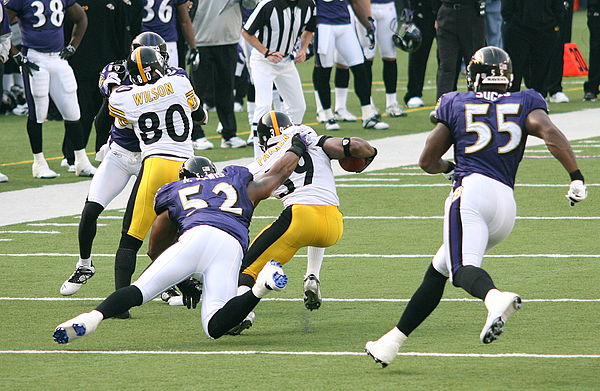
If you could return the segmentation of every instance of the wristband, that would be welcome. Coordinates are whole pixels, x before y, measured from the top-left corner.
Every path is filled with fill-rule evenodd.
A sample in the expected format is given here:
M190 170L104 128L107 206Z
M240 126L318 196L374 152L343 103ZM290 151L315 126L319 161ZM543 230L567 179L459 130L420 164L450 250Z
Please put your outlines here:
M266 58L271 54L269 50L267 49L265 53L264 52L264 57Z
M580 181L584 182L584 178L579 169L570 173L569 174L571 181L578 180L582 180Z
M451 161L447 161L449 165L448 164L448 168L442 173L447 174L451 172L451 171L455 169L456 165Z
M350 148L351 139L349 137L345 137L342 141L342 144L344 152L344 156L347 157L351 157Z

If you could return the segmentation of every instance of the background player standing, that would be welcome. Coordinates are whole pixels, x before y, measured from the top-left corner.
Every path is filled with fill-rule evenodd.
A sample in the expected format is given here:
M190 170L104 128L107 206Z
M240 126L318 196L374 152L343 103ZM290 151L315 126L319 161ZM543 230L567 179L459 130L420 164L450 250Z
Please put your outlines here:
M11 54L21 68L29 111L27 125L27 130L31 147L34 157L32 171L34 178L53 178L59 175L50 169L43 155L42 140L42 124L46 120L50 95L64 119L65 132L74 149L76 175L81 176L93 176L96 170L89 161L84 148L82 129L80 123L80 111L77 99L77 84L73 71L66 60L74 54L87 28L87 18L80 5L73 0L9 0L6 6L10 19L18 17L23 39L21 53L17 52L16 48L11 48ZM66 15L74 24L70 42L65 47L64 42L63 22Z
M587 198L587 191L568 140L547 116L547 104L541 95L533 90L514 93L508 93L512 77L512 66L508 54L498 47L484 47L475 53L467 68L467 80L472 92L456 92L443 95L436 110L438 123L429 136L419 161L421 168L429 173L445 173L454 179L453 189L446 201L444 220L444 242L435 255L422 283L407 305L396 327L377 340L367 342L365 351L384 367L394 361L400 347L414 329L418 327L439 304L446 282L450 278L455 286L463 288L467 293L484 301L488 314L479 338L484 343L491 343L502 333L505 322L522 305L519 294L498 290L487 272L481 268L484 254L508 236L513 228L516 212L513 190L516 172L524 151L528 134L543 139L552 155L560 162L569 174L571 182L567 197L572 205ZM453 145L456 164L442 159L443 154Z

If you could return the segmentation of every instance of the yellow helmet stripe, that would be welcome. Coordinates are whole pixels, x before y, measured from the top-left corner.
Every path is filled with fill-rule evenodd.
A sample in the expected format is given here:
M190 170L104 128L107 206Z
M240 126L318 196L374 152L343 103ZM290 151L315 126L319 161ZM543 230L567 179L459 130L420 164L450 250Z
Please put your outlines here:
M138 69L138 71L140 74L144 83L148 82L148 80L142 66L141 55L141 50L137 49L136 52L136 61Z
M270 111L270 115L273 127L274 133L275 136L279 136L281 133L281 132L277 119L276 112L274 111Z

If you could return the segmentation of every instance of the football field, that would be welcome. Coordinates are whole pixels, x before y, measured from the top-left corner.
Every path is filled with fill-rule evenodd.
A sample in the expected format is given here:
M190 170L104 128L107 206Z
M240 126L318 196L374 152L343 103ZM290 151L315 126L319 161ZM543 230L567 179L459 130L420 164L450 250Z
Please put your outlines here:
M3 277L0 301L2 324L0 331L0 389L54 389L77 388L89 390L137 389L268 390L392 389L523 390L597 389L600 364L600 297L596 283L600 259L600 218L596 193L600 184L600 137L573 142L591 193L588 200L570 209L565 198L567 175L542 147L528 147L515 188L519 216L512 235L489 254L484 263L499 288L519 292L524 300L523 309L510 319L500 340L485 346L478 339L486 314L483 304L448 284L442 303L429 319L407 339L396 362L383 370L362 352L366 341L380 336L395 324L441 241L443 201L451 186L442 177L423 174L415 165L337 178L338 189L345 218L345 234L339 243L327 251L321 275L324 303L320 309L309 313L302 304L302 280L306 262L304 250L284 267L290 279L289 287L258 304L256 325L239 336L210 340L201 331L199 312L155 301L134 310L132 320L106 320L94 334L61 347L52 341L52 331L59 322L92 308L112 290L112 271L123 209L103 213L93 253L98 274L73 297L61 298L57 290L76 262L78 215L0 227L0 273ZM274 219L281 209L279 200L266 200L255 212L252 234ZM140 254L137 273L147 265L147 258Z
M73 270L78 255L77 228L80 216L75 213L58 213L48 220L25 215L20 223L5 225L2 218L24 204L81 207L85 194L46 192L88 179L75 177L59 166L63 127L58 121L44 124L44 151L51 167L62 175L49 181L31 179L31 158L23 117L0 117L0 171L10 176L10 182L0 184L0 195L12 200L0 203L0 390L346 390L600 390L600 236L600 117L589 129L589 137L571 142L589 190L588 200L571 208L565 198L570 178L543 146L527 147L515 188L518 215L513 233L486 256L483 265L499 288L521 294L524 306L508 321L501 339L485 346L478 338L486 317L484 304L448 283L440 307L408 338L396 360L384 370L363 352L366 341L377 338L395 325L442 240L443 203L452 186L440 175L427 175L414 165L402 165L336 178L344 220L344 235L338 244L326 251L321 276L324 303L317 311L307 311L302 304L302 282L307 262L304 248L284 268L290 280L285 290L271 295L256 307L256 324L241 335L209 340L202 331L199 309L170 306L159 300L132 309L131 320L106 320L93 334L64 346L52 341L53 329L61 322L94 307L113 291L114 254L118 246L124 209L106 210L100 217L93 253L96 275L73 297L61 297L58 288ZM392 126L384 132L365 130L357 123L341 123L342 129L331 136L361 136L370 140L421 133L431 129L427 114L433 107L435 88L435 56L432 50L424 94L425 108L407 110L408 118L384 118ZM551 113L572 112L575 125L582 109L600 107L600 102L581 102L583 77L562 80L571 103L550 105ZM251 156L251 149L220 150L213 112L206 134L218 147L202 153L217 162ZM281 202L270 198L257 207L251 226L251 238L280 214ZM315 113L311 79L311 64L300 65L308 107L305 118L309 124ZM575 13L573 38L587 59L587 32L584 12ZM381 110L385 99L379 61L375 65L374 97ZM399 57L399 100L406 86L406 55ZM136 277L149 262L145 244L139 252ZM245 138L249 129L243 113L239 113L240 135ZM568 123L560 126L567 135L583 129ZM43 190L36 199L24 196L30 187ZM355 97L349 97L349 110L360 113ZM391 156L401 158L399 146L391 145ZM418 152L422 145L402 145ZM313 124L320 134L324 127ZM463 79L458 90L466 90Z

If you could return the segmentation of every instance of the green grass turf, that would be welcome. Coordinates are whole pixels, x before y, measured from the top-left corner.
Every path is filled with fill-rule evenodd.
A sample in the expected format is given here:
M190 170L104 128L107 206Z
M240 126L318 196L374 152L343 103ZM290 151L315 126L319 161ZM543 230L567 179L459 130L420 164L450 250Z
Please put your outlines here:
M397 322L406 301L420 282L430 258L366 257L357 254L433 254L441 242L441 220L371 220L345 219L345 237L325 254L349 254L349 257L326 257L321 275L324 304L318 311L308 312L301 303L305 250L284 267L291 280L286 290L271 297L292 301L265 300L257 307L257 324L240 336L209 340L202 331L198 312L154 301L134 310L132 320L106 320L94 334L65 346L56 345L50 336L57 323L96 306L99 300L66 301L0 300L0 350L118 351L195 352L239 351L286 352L341 352L348 355L218 354L207 355L161 354L127 355L85 354L0 354L0 389L63 389L67 387L95 390L133 389L270 390L282 389L307 390L389 390L396 389L425 390L597 390L600 358L473 357L402 356L383 371L361 352L367 340L377 338ZM524 300L523 309L510 319L502 339L486 346L477 339L486 314L480 301L443 301L429 319L409 337L401 353L505 354L514 353L557 355L600 354L600 337L596 321L600 315L600 302L548 302L549 299L598 299L597 272L599 257L546 258L542 257L486 258L484 265L500 288L519 292ZM388 182L365 182L375 186L367 188L340 187L339 191L345 216L439 216L450 185L440 176L393 176L399 172L420 172L415 169L394 168L378 172L386 175L359 174L353 179L401 178L401 183L419 184L444 183L443 187L398 188L374 187ZM512 235L489 254L600 254L597 238L600 220L518 220ZM57 289L72 270L76 256L35 256L16 257L0 255L0 273L3 277L2 297L28 298L59 297ZM517 187L518 216L599 216L594 186L589 200L571 209L564 198L565 187ZM60 231L54 235L0 233L13 241L0 243L0 254L54 253L77 254L76 227L38 227L19 223L1 230ZM566 184L565 172L551 159L525 159L522 164L517 183ZM95 257L97 275L74 297L101 298L112 292L113 256ZM117 245L121 220L102 218L93 254L113 254ZM599 183L600 159L580 160L589 183ZM254 216L276 216L281 209L279 201L269 200L261 203ZM443 299L471 299L466 293L448 284ZM252 236L271 220L257 217L251 226ZM77 215L48 220L54 223L77 223ZM146 257L139 257L136 275L149 263ZM544 147L535 147L525 155L545 155ZM600 148L586 146L585 153L598 154ZM121 216L123 211L110 211L102 216ZM389 303L372 299L396 299ZM342 301L338 299L360 299L364 301Z
M52 169L62 174L60 178L49 180L37 180L31 177L31 155L25 127L26 121L25 117L6 116L0 118L0 143L3 147L0 156L0 171L9 176L10 182L0 184L0 191L8 191L49 184L64 183L85 180L77 177L59 166L62 155L61 148L64 131L62 122L51 121L44 124L44 152ZM341 123L342 130L330 133L344 137L355 136L371 139L426 131L432 128L427 118L435 103L435 73L437 68L435 42L429 59L425 81L424 99L426 106L418 109L407 109L408 116L401 118L384 117L391 129L384 131L364 130L359 123ZM571 98L571 102L563 104L550 104L551 112L556 113L600 107L600 102L582 102L584 77L569 77L563 79L563 89ZM233 150L219 148L220 137L215 131L218 122L216 113L210 113L206 131L207 137L215 143L216 149L209 151L199 151L195 154L207 156L215 161L219 161L242 157L251 157L252 148ZM313 60L298 65L305 91L307 107L304 122L314 126L319 133L324 132L324 127L315 123L315 107L312 82ZM587 60L589 52L589 32L586 25L586 16L584 11L577 11L574 16L573 27L573 40ZM373 97L381 112L385 110L385 98L382 79L381 60L376 57L373 73L374 77ZM401 102L406 89L408 54L398 51L398 98ZM250 131L245 112L236 114L240 135L245 139ZM355 115L360 115L360 109L357 98L351 93L348 99L348 107ZM86 150L93 150L95 137L93 131ZM465 77L459 77L459 90L466 90ZM353 88L352 79L349 88ZM331 83L333 91L333 75Z
M50 337L57 323L95 306L99 300L63 301L0 300L0 350L118 351L195 352L235 351L292 352L349 352L357 355L334 356L265 354L235 355L196 355L16 354L0 353L0 390L152 390L157 389L200 390L597 390L600 358L557 358L401 356L384 371L362 353L365 341L379 337L396 323L406 302L380 302L367 299L408 299L420 282L430 259L369 257L357 254L432 255L441 243L441 220L389 220L345 219L345 235L326 255L346 254L350 257L326 257L321 274L324 303L319 311L307 312L301 303L302 281L306 261L304 249L284 268L291 279L287 289L273 297L294 301L264 301L257 307L257 324L240 336L210 341L202 332L198 312L155 302L133 309L133 320L107 320L93 335L65 346L57 346ZM500 288L519 292L525 301L522 309L511 319L501 340L483 346L477 339L485 317L484 305L476 301L443 301L427 321L410 336L401 352L477 354L519 353L565 355L600 354L600 302L540 302L527 300L572 299L598 299L597 276L599 258L488 257L483 264ZM38 227L19 223L0 230L60 231L56 235L0 233L0 249L0 274L4 277L0 297L25 298L59 298L58 287L71 272L77 256L7 256L3 254L77 254L77 227ZM369 188L340 187L338 191L345 216L441 216L450 185L439 176L394 176L396 172L421 173L414 169L394 168L378 172L386 175L353 174L352 179L369 179L357 182L339 181L339 185L372 184ZM600 220L517 220L513 234L489 254L600 254ZM32 180L24 118L2 117L0 122L2 150L0 171L9 174L11 182L0 185L2 191L83 180L58 168L63 125L54 121L45 124L45 150L51 166L63 175L52 181ZM598 187L590 187L590 198L572 209L566 205L565 187L515 188L519 216L598 217ZM93 253L110 255L96 258L97 275L74 297L101 298L113 292L113 255L118 243L121 220L101 218ZM369 139L429 130L428 108L411 112L407 118L389 119L392 129L385 132L364 131L358 124L344 124L338 135L357 135ZM567 184L568 178L555 159L524 159L516 182L522 184ZM551 106L553 112L570 111L599 105L580 102L582 78L566 78L563 83L573 102ZM573 38L586 58L588 38L584 13L576 12ZM600 183L600 159L583 159L578 162L589 184ZM251 150L216 150L204 153L216 161L251 155ZM254 216L276 216L281 209L280 201L268 200L260 204ZM445 184L441 187L377 188L376 184ZM448 285L443 299L468 299L467 293ZM406 55L400 54L399 98L404 93ZM573 143L584 155L600 155L600 148ZM253 236L271 220L255 218L250 229ZM427 76L427 86L434 87L434 58L432 54ZM383 100L382 83L375 83L375 101L381 108ZM312 121L315 101L307 93L307 121ZM53 223L78 223L78 215L47 220ZM304 83L310 84L310 64L300 66ZM425 90L425 103L433 105L434 89ZM139 257L136 275L149 263L146 257ZM244 114L239 114L240 131L248 131ZM542 146L525 155L549 155ZM350 109L358 113L357 103L349 97ZM122 211L108 211L103 216L122 216ZM216 139L213 121L207 134ZM396 182L372 181L379 179L400 179ZM363 299L368 301L340 301L335 299Z

